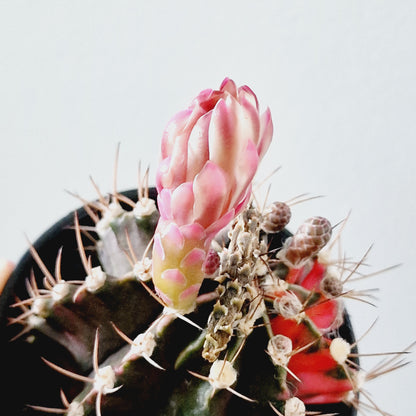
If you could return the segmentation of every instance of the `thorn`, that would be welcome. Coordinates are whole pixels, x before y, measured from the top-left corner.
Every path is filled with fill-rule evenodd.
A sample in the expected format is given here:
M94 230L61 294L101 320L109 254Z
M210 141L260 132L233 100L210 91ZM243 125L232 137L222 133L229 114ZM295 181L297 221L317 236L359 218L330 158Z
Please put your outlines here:
M74 379L87 383L93 383L94 379L77 374L71 371L65 369L49 361L43 357L40 358L50 367L60 373Z
M204 329L197 324L193 322L193 321L177 311L169 307L165 306L164 314L167 315L172 315L188 323L201 331Z
M63 390L61 388L60 390L60 394L61 400L65 407L68 408L70 405L70 403L67 398Z
M374 327L377 322L379 318L377 317L374 321L370 326L359 339L354 342L351 346L353 348L357 346L359 342L361 342L369 333Z
M91 176L90 175L90 180L94 188L98 195L98 198L103 208L100 209L102 209L106 207L108 207L109 204L108 199L104 198L99 188Z
M52 408L34 405L28 405L26 406L34 410L43 412L47 413L56 414L65 414L67 411L67 409Z
M252 403L257 402L255 399L252 399L238 392L230 387L226 388L226 390L227 390L231 393L242 399Z
M74 197L79 200L83 203L83 208L94 222L95 224L100 220L99 216L91 209L93 208L100 211L101 207L95 203L93 202L88 201L79 195L68 190L66 190L67 193L73 197Z
M350 279L361 265L363 265L364 261L367 259L368 255L371 250L373 246L374 245L370 245L370 246L359 261L356 264L350 273L342 282L344 284Z
M361 275L361 276L350 279L350 282L355 282L360 280L365 279L384 273L397 268L401 267L403 265L400 263L382 269L368 274Z
M36 250L30 241L27 236L25 236L27 241L29 245L29 250L33 258L40 269L47 279L55 284L55 280L54 276L50 273L45 264L44 264Z
M285 203L290 207L292 207L298 204L321 198L323 198L326 196L322 195L312 196L307 198L296 200L296 199L309 194L303 194L293 198L287 202ZM333 226L332 228L334 228Z
M99 339L99 329L97 328L96 330L94 342L93 355L93 367L95 374L97 374L99 369L99 359L98 355Z
M62 259L62 254L63 248L62 245L59 249L55 265L55 273L56 281L57 283L62 281L61 267Z
M126 252L126 254L131 265L134 266L138 261L137 257L135 254L129 234L127 228L125 230L125 235L128 247L129 253ZM130 257L129 255L130 253Z
M120 337L125 341L131 345L134 345L134 342L125 334L113 323L115 322L110 321L110 325L111 324L113 328Z
M81 260L85 271L87 275L90 274L91 270L89 263L86 256L85 250L83 244L80 230L80 226L77 212L75 212L74 217L76 239Z
M118 195L117 190L117 181L119 157L120 146L120 142L118 142L116 150L114 165L113 178L113 195L117 202L118 199L117 196Z

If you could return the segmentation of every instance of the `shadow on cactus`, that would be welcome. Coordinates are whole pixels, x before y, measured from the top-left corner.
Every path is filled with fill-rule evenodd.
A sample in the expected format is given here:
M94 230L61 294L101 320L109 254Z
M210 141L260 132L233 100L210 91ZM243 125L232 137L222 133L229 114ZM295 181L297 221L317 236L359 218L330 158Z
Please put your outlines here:
M156 177L156 188L148 188L148 170L139 180L139 190L103 196L96 185L98 198L62 220L33 245L16 269L2 297L2 303L12 304L8 313L9 325L4 333L12 342L4 342L6 353L11 357L6 366L10 398L18 392L19 397L4 403L10 414L123 415L272 415L289 416L347 414L372 410L385 415L365 390L365 382L405 365L402 353L397 353L368 372L359 366L357 345L343 303L344 297L368 301L370 292L346 288L355 276L364 277L359 270L368 253L356 263L330 258L331 250L338 241L343 223L333 237L334 228L325 217L313 217L305 221L294 234L287 232L292 204L301 202L300 198L287 202L275 202L264 209L252 192L252 181L272 139L273 127L270 111L260 112L256 95L246 86L238 88L232 80L225 78L219 90L204 90L192 102L189 108L177 114L168 124L162 138L161 158Z

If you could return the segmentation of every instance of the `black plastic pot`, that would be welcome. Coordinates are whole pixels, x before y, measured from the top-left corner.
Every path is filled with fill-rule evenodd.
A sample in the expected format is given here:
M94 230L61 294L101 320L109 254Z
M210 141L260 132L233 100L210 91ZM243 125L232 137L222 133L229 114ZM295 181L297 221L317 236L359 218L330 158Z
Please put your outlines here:
M19 262L5 287L0 299L0 350L2 354L1 366L3 379L0 408L2 415L19 416L38 415L43 413L31 409L27 404L35 404L45 402L48 406L61 408L62 404L59 398L59 393L61 388L71 396L71 389L77 388L73 380L63 376L46 366L41 359L43 352L38 343L35 347L20 338L14 341L9 341L20 331L19 325L7 325L8 318L14 317L19 313L16 309L10 307L15 301L16 297L24 300L27 296L25 282L32 270L40 285L43 278L43 274L28 251ZM62 262L62 274L66 280L71 280L72 276L81 276L85 274L79 255L72 226L74 221L74 212L71 212L50 228L33 244L40 257L48 269L54 271L56 256L60 248L64 247ZM47 358L53 362L65 362L64 367L70 370L77 371L76 365L71 357L64 348L57 344L50 346L51 341L45 338L44 343L47 350L53 352ZM309 406L308 410L319 411L323 413L338 414L342 416L355 416L357 411L341 403L336 404ZM344 324L340 329L340 335L351 343L355 342L350 320L346 314ZM273 236L271 243L272 248L282 247L283 241L291 234L286 231ZM80 207L77 211L79 220L82 225L94 225L84 209ZM252 415L259 413L239 409L238 401L231 414ZM129 191L122 193L134 201L137 197L137 191ZM156 199L156 190L150 189L150 196ZM93 256L93 266L98 264L97 258Z

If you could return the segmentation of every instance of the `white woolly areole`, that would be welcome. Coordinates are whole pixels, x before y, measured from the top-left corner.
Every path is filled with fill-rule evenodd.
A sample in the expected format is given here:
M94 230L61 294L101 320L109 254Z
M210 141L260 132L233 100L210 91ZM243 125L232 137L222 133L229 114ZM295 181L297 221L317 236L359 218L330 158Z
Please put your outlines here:
M276 277L269 274L265 276L264 276L261 281L261 285L262 289L264 289L266 294L270 294L274 296L275 296L275 294L280 292L284 292L288 289L289 285L287 282L282 279Z
M140 334L134 339L129 351L125 358L127 360L136 359L144 355L150 357L153 353L154 349L156 346L156 342L153 333L149 332L145 332Z
M319 263L324 264L330 264L332 259L331 260L332 253L331 255L331 250L330 250L326 248L320 250L318 254L317 253Z
M31 311L36 315L41 316L46 316L49 310L49 300L44 298L36 298L33 303L31 307Z
M288 292L280 298L276 298L274 302L274 307L278 313L279 313L285 318L290 319L294 319L299 320L303 318L304 314L303 310L303 306L299 299L294 293Z
M144 217L148 217L152 215L157 209L156 210L156 205L154 200L149 198L141 198L136 204L136 205L133 210L133 215L134 213L135 218L140 219Z
M152 277L152 261L150 258L146 257L136 263L133 268L133 274L136 279L138 279L142 281L147 281L151 279Z
M353 373L354 389L354 390L358 391L362 390L363 387L367 380L367 374L362 370L360 370Z
M265 276L268 272L268 268L265 262L260 258L258 258L255 264L255 268L254 273L258 276Z
M85 281L85 286L87 290L88 291L92 293L96 291L101 288L104 284L106 280L106 275L104 271L102 270L101 266L97 266L97 267L92 268L90 274L86 276Z
M269 340L267 350L274 364L279 366L286 367L290 359L292 351L292 343L291 339L281 334L277 334Z
M219 389L224 389L229 388L233 384L234 384L237 378L237 372L234 368L231 362L222 360L216 360L212 365L210 369L209 377L210 381L214 388Z
M246 336L250 335L254 328L254 324L256 320L260 318L266 311L266 307L263 300L262 302L257 303L256 306L258 305L257 309L253 312L248 311L250 312L244 318L238 321L237 327L241 334Z
M301 400L296 397L295 397L288 399L285 403L285 411L284 416L305 416L306 412L306 409L304 404Z
M70 289L70 285L64 281L62 281L54 285L54 286L51 291L52 295L52 299L56 302L60 301L61 300L67 295L68 295Z
M351 352L351 346L348 342L341 338L336 338L331 341L330 348L329 347L330 353L333 358L337 363L342 364L347 360L348 356Z
M114 371L110 365L98 369L98 370L94 378L94 388L96 391L100 391L105 394L109 392L113 389L116 380L116 376Z
M80 402L73 400L75 401L71 402L68 408L67 412L67 416L84 416L84 411L83 406Z
M112 202L107 206L103 212L102 218L96 223L95 227L97 232L99 236L103 236L108 230L112 221L117 218L124 214L124 211L120 204L116 202Z
M30 315L28 318L28 325L31 327L35 328L41 326L45 321L45 319L40 316L34 315Z

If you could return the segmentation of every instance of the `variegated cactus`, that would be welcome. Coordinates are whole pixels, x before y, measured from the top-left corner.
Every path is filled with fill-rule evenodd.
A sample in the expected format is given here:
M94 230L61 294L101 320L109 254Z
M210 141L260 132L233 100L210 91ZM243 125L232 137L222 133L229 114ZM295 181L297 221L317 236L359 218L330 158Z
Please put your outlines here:
M56 250L55 273L42 255L44 241L30 248L36 268L25 284L29 298L18 298L12 306L12 311L21 310L21 315L10 313L11 332L20 325L22 329L14 334L12 345L27 344L40 354L44 369L50 368L75 383L62 389L60 407L48 391L36 397L21 393L22 397L31 397L23 411L17 404L9 414L54 413L74 416L91 415L262 415L303 416L307 414L354 414L354 409L373 410L384 415L364 389L364 383L403 365L400 354L366 373L358 363L357 344L345 322L344 297L354 298L368 295L345 287L365 259L347 267L342 259L329 260L331 249L340 236L332 237L333 228L327 219L318 216L307 219L293 235L288 232L291 216L290 203L275 202L263 210L252 196L252 182L260 162L271 142L273 128L270 110L260 113L256 96L247 86L237 88L233 80L225 79L218 90L205 90L194 99L189 108L177 114L168 124L162 138L161 159L156 178L156 190L147 188L148 172L141 178L137 197L117 192L93 202L84 201L84 209L77 212L72 223L75 232L60 224L54 233L58 245L62 233L73 233L73 243ZM60 270L66 254L79 251L79 268L73 260ZM65 353L59 357L53 352L64 346ZM88 250L86 240L93 240L94 251Z

